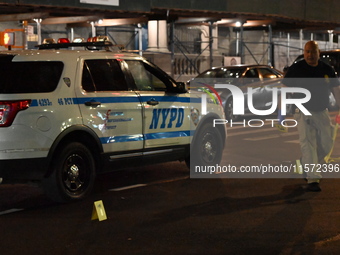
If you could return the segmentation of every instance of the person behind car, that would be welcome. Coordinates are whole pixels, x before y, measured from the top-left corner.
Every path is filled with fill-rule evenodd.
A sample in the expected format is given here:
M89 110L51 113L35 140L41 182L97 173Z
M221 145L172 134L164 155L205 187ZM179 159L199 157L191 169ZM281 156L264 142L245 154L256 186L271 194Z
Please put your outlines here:
M286 86L291 87L301 87L309 90L311 94L311 99L303 105L312 115L306 115L296 108L294 116L298 124L297 125L302 156L301 163L303 169L308 183L307 190L316 192L321 190L319 183L321 178L321 174L315 171L317 167L312 168L313 164L319 164L324 163L324 158L331 150L334 142L332 137L334 128L331 122L327 108L329 101L329 91L330 89L333 93L339 107L340 105L340 83L333 68L321 61L319 56L320 52L317 42L313 41L308 41L304 47L304 59L291 65L286 73L282 83ZM299 94L294 94L293 97L298 98Z

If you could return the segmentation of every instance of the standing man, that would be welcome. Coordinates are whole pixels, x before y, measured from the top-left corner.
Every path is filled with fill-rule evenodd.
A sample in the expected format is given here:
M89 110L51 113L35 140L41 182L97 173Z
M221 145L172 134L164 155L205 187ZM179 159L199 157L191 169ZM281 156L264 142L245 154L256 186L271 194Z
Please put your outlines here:
M310 41L305 44L304 51L304 59L293 64L288 70L283 81L284 85L290 87L301 87L309 90L311 94L311 99L303 105L312 115L305 115L296 107L294 117L298 124L297 124L302 155L301 160L301 164L307 176L308 185L306 190L316 192L321 191L319 184L321 178L321 174L315 171L317 167L312 168L313 164L315 165L324 163L324 158L331 150L334 142L332 138L334 127L333 127L329 116L327 107L329 103L329 94L331 90L339 107L340 105L340 84L335 72L332 67L319 60L320 52L317 42ZM292 98L297 98L302 97L297 92Z

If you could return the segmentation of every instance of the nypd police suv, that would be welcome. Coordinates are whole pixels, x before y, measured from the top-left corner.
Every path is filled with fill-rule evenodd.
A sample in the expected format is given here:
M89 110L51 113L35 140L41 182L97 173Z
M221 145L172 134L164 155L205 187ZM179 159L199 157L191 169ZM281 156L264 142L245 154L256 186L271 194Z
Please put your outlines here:
M185 160L189 165L190 157L195 159L195 164L203 165L210 164L214 165L220 162L226 134L224 125L213 126L213 120L223 118L224 114L221 106L213 93L205 94L205 89L188 91L183 83L176 82L164 72L138 55L112 50L112 43L106 42L97 42L54 44L40 45L39 50L14 51L0 52L1 79L0 94L0 178L8 182L31 181L40 181L47 195L54 200L62 202L84 198L91 190L96 174L138 165L177 160ZM67 47L74 47L72 51Z

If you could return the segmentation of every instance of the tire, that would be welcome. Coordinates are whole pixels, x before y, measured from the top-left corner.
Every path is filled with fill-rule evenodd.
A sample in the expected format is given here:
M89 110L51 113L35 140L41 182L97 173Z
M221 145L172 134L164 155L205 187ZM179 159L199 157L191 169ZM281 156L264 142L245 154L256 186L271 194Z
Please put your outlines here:
M91 152L88 148L81 143L77 142L72 142L63 147L60 151L56 151L55 156L52 161L51 167L52 173L49 177L45 178L42 183L46 195L56 202L60 202L62 203L82 199L90 193L94 185L95 173L95 162Z
M233 112L233 98L229 98L226 102L224 112L225 110L225 116L226 120L227 120L231 121L229 120L236 121L238 118L238 116L234 115Z
M192 144L190 165L191 167L200 166L214 166L220 163L222 157L224 146L224 142L221 135L219 130L215 127L213 127L211 123L205 123L195 136L194 143Z
M286 116L289 115L293 114L293 105L291 104L287 104L286 107ZM287 99L291 99L292 97L289 93L287 96Z

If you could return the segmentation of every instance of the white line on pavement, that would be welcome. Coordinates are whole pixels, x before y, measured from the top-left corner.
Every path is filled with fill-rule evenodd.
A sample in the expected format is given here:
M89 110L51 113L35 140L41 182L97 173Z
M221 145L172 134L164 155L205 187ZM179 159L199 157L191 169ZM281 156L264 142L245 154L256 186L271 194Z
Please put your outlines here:
M110 191L121 191L130 189L137 188L145 186L147 186L147 184L138 184L134 185L126 186L123 187L111 189L108 190Z
M24 210L25 209L20 209L14 208L12 209L11 209L0 212L0 216L3 215L12 213Z
M183 176L185 177L181 177L170 179L161 180L149 183L150 184L138 184L126 186L112 189L109 189L109 191L121 191L136 188L152 185L164 183L173 182L182 180L187 179L190 177L188 176Z

